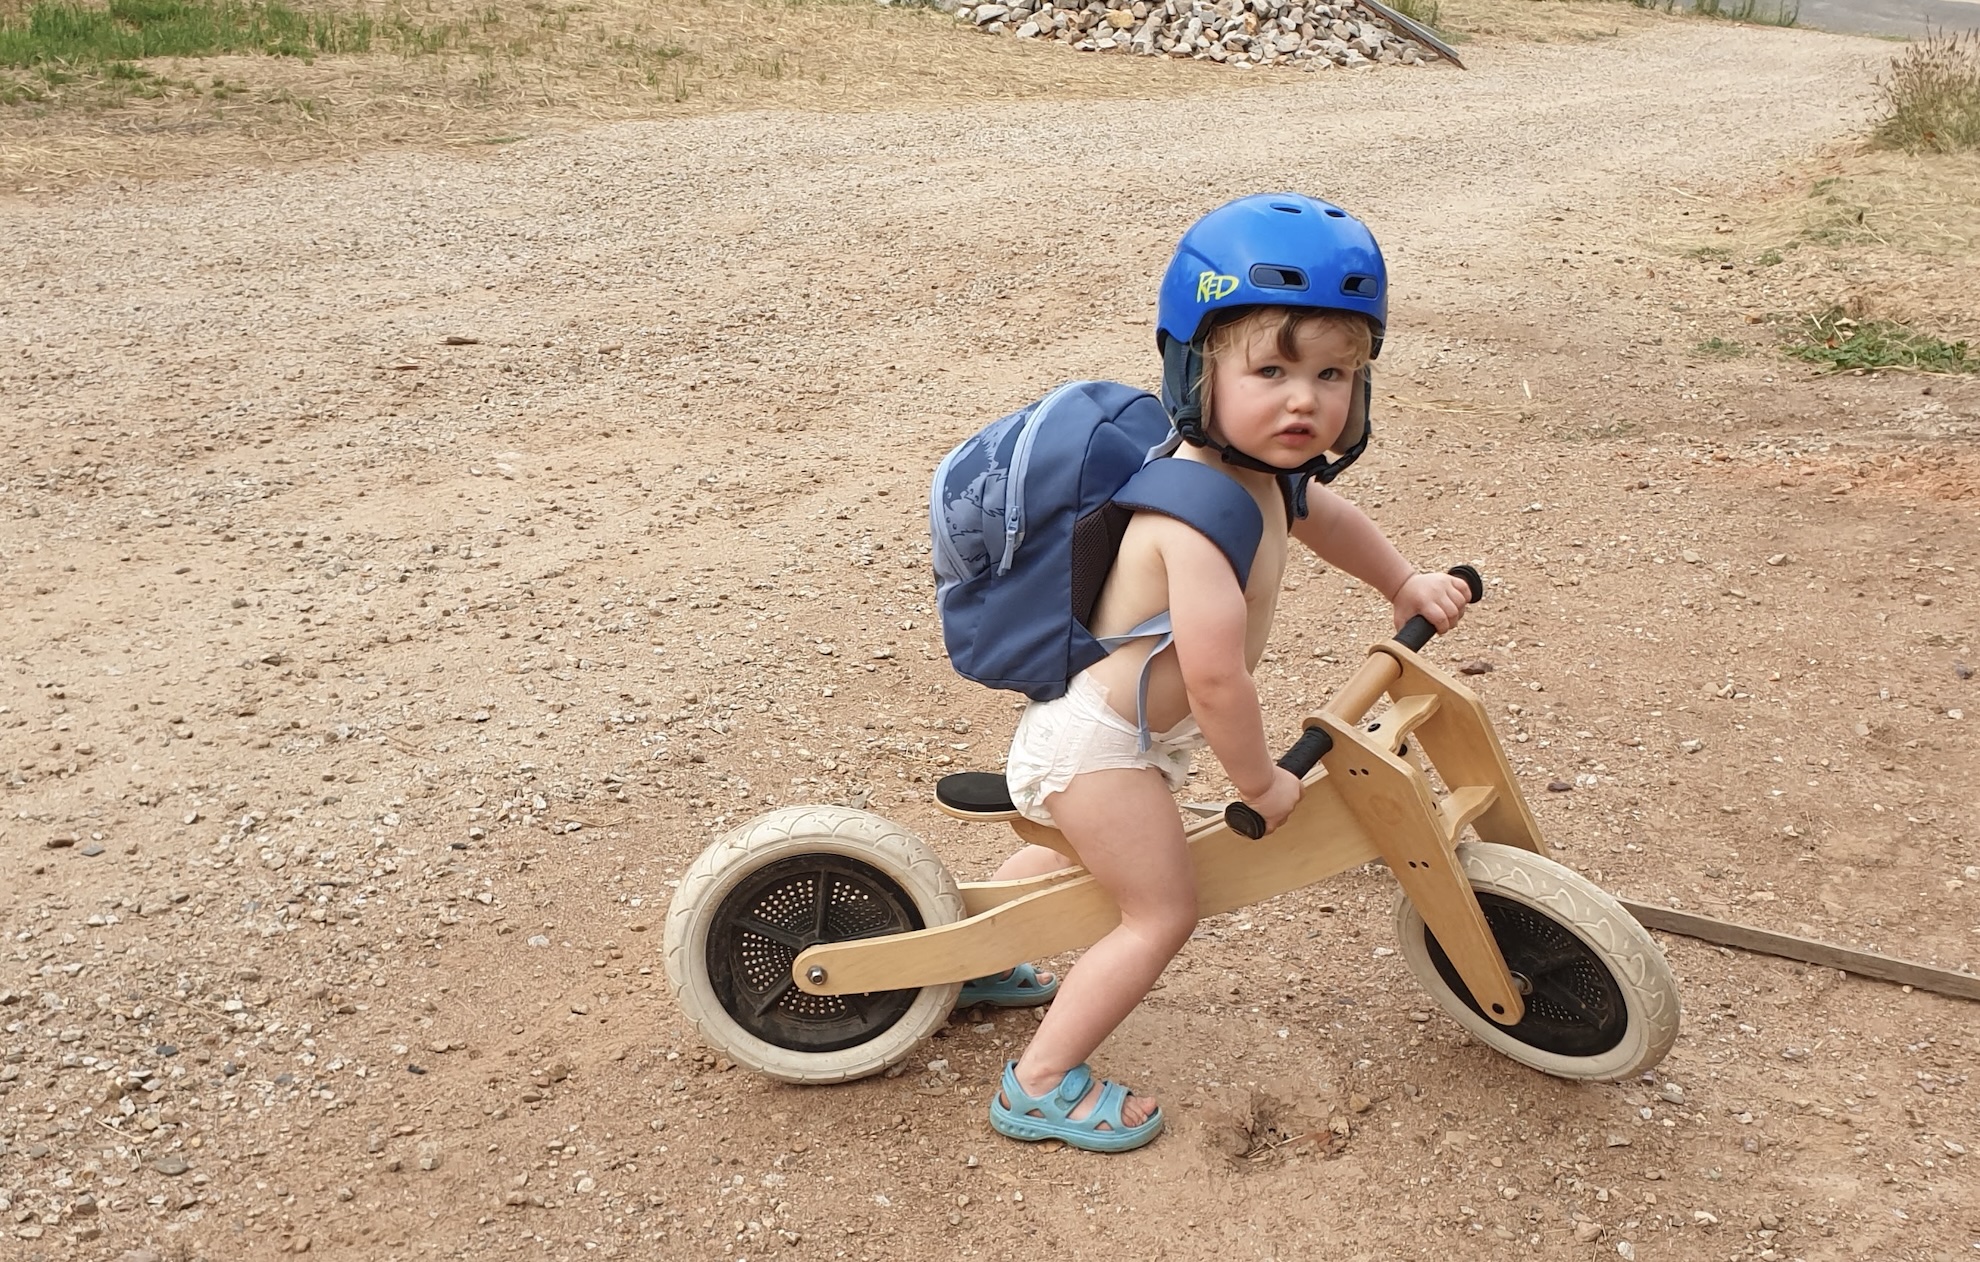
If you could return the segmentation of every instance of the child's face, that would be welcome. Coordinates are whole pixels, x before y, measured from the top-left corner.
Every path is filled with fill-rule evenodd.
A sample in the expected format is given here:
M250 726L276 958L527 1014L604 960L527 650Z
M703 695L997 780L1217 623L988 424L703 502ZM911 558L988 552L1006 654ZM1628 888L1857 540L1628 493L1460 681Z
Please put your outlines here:
M1220 359L1210 381L1212 436L1245 454L1278 467L1291 469L1324 455L1340 437L1350 411L1362 349L1339 325L1323 322L1306 325L1294 336L1291 355L1279 346L1272 322L1258 322L1239 340L1232 353Z

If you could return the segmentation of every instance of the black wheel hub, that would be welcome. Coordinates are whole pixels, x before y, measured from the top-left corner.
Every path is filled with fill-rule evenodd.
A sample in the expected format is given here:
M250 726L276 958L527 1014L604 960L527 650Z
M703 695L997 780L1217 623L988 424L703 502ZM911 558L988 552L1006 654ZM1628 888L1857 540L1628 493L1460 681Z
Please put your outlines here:
M924 928L922 916L902 887L879 869L856 858L834 854L810 854L781 859L747 875L720 903L707 938L706 965L712 988L729 1015L749 1033L775 1046L802 1052L828 1052L858 1045L891 1028L909 1009L919 993L918 988L850 995L812 995L796 987L792 964L803 951L817 944L889 935Z
M1477 891L1477 900L1510 971L1529 984L1523 994L1525 1009L1521 1022L1499 1028L1531 1047L1561 1056L1584 1057L1605 1053L1622 1042L1630 1018L1622 991L1601 956L1572 932L1533 908L1487 891ZM1440 944L1426 927L1423 934L1431 961L1447 986L1474 1012L1491 1019L1475 1001Z

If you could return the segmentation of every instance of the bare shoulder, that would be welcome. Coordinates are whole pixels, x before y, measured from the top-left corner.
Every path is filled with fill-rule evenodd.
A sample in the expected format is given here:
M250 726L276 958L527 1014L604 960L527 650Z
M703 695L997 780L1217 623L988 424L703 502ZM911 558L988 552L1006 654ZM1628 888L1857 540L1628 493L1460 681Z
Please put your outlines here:
M1143 511L1135 514L1122 543L1120 557L1157 562L1170 569L1208 564L1231 568L1215 542L1195 528L1175 518L1156 512Z
M1132 584L1134 575L1142 575L1161 587L1164 601L1171 610L1186 602L1222 600L1225 596L1242 602L1243 594L1230 560L1213 540L1185 522L1157 513L1137 512L1125 536L1115 570L1116 578Z

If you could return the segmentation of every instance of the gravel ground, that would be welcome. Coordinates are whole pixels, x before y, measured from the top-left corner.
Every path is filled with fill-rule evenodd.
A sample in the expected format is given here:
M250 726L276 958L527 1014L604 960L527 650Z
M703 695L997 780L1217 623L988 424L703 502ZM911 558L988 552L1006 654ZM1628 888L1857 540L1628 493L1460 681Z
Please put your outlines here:
M1557 856L1625 895L1955 968L1975 958L1974 462L1980 388L1943 379L1816 378L1767 354L1715 360L1692 350L1782 302L1770 279L1688 256L1736 206L1839 142L1860 119L1882 46L1807 32L1676 22L1601 43L1467 46L1469 66L1283 77L1262 90L1142 103L1034 101L848 115L746 113L533 139L481 157L403 155L0 203L0 388L12 446L0 466L0 1258L470 1258L1397 1257L1949 1260L1980 1246L1970 1005L1790 962L1663 938L1687 1005L1677 1049L1644 1081L1588 1087L1537 1076L1473 1043L1417 991L1392 949L1389 878L1370 869L1212 921L1100 1055L1100 1067L1171 1102L1171 1131L1147 1151L1112 1159L1012 1145L987 1130L983 1092L1031 1016L964 1013L902 1074L824 1090L776 1086L698 1048L664 985L658 941L673 883L711 839L776 803L860 803L926 836L965 879L986 873L1010 838L936 813L933 778L1001 757L1013 706L949 674L931 611L923 493L938 454L982 421L1074 374L1153 381L1153 287L1180 228L1224 197L1275 185L1329 194L1372 221L1390 256L1398 301L1378 380L1377 444L1346 486L1423 565L1476 560L1496 584L1443 654L1469 662ZM1262 680L1283 737L1385 627L1376 603L1316 567L1296 576Z

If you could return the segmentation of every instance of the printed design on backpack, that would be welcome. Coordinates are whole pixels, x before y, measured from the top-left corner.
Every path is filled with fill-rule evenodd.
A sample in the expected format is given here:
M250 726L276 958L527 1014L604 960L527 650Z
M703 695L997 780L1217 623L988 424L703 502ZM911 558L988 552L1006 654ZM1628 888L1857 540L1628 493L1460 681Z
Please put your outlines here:
M1250 494L1228 476L1194 462L1159 459L1175 446L1169 416L1154 395L1115 382L1072 382L981 430L951 450L935 471L930 498L932 550L944 642L956 671L971 680L1047 701L1063 695L1071 679L1129 638L1167 633L1166 612L1123 637L1098 640L1085 626L1133 510L1161 511L1201 530L1226 553L1243 582L1262 533L1262 518Z

